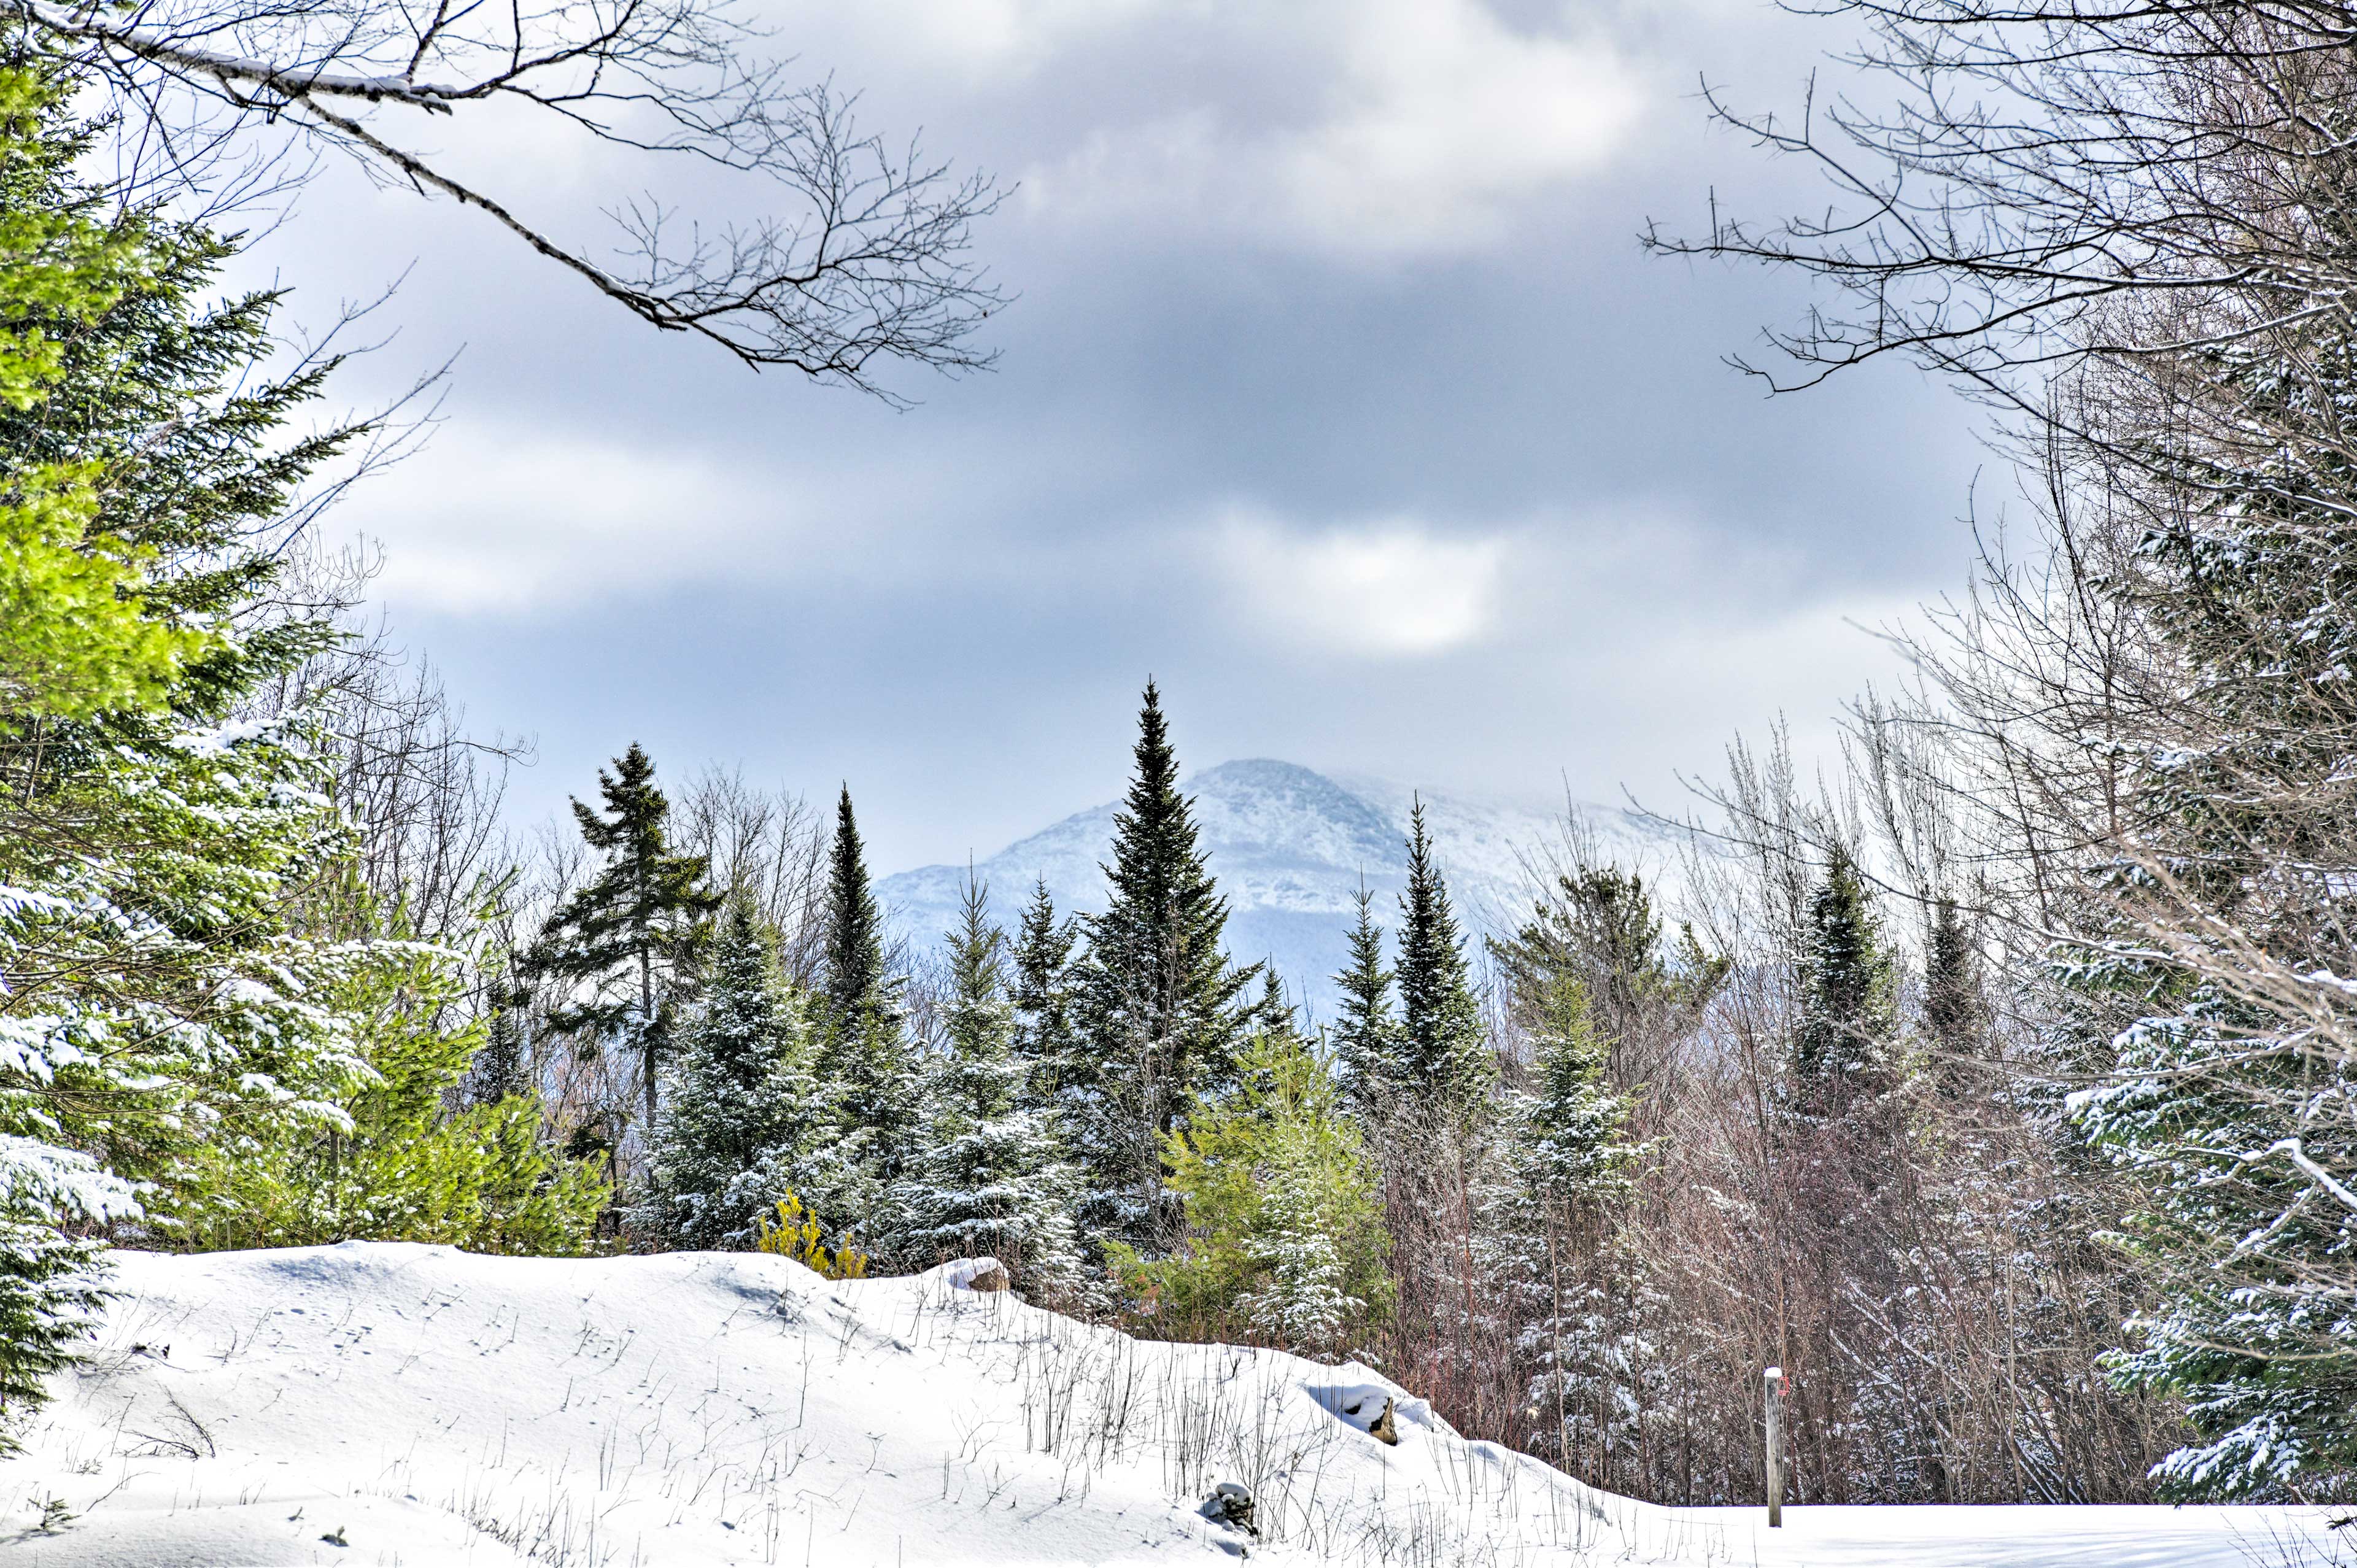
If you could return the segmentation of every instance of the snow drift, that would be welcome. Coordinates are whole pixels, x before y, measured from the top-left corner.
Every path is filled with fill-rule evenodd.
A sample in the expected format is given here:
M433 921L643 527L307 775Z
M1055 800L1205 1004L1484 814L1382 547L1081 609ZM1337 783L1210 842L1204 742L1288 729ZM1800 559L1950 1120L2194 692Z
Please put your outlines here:
M435 1246L350 1243L330 1248L189 1256L117 1254L117 1301L89 1364L64 1378L0 1476L0 1546L12 1564L695 1564L888 1565L1218 1562L1532 1565L1594 1562L2242 1564L2314 1522L2287 1509L1794 1509L1771 1539L1754 1510L1660 1509L1596 1493L1529 1457L1462 1437L1379 1372L1243 1348L1147 1344L966 1286L972 1264L900 1279L831 1283L782 1257L723 1253L583 1261L484 1258ZM1211 1499L1223 1484L1250 1494L1251 1530ZM1396 1446L1364 1430L1393 1402Z

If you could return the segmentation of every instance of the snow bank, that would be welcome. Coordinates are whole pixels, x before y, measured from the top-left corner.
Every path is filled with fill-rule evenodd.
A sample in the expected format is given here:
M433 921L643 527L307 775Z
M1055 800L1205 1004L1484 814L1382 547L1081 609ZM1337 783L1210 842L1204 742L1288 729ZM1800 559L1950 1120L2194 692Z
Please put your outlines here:
M1601 1495L1498 1445L1467 1441L1380 1373L1238 1348L1143 1344L963 1285L979 1262L912 1278L830 1283L781 1257L724 1253L589 1261L490 1259L422 1245L354 1245L189 1257L119 1253L116 1303L94 1357L21 1435L25 1452L0 1464L0 1544L9 1563L154 1568L253 1563L645 1565L1121 1563L1218 1562L1523 1565L1617 1562L1864 1564L1898 1561L1965 1568L2054 1563L2246 1568L2246 1550L2311 1528L2290 1509L1791 1509L1772 1538L1752 1510L1663 1510ZM1250 1491L1256 1537L1202 1507L1222 1482ZM1395 1401L1396 1447L1363 1430L1386 1398Z

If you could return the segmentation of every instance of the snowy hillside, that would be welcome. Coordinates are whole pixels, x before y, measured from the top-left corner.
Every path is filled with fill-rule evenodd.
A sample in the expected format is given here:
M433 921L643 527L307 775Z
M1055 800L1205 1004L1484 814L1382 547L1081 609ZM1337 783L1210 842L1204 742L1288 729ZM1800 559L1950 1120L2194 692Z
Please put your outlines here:
M954 1283L953 1273L832 1284L782 1258L708 1253L588 1261L487 1259L427 1246L350 1243L332 1248L195 1256L119 1255L119 1300L88 1368L58 1380L58 1401L24 1430L25 1452L0 1465L0 1547L27 1568L299 1563L630 1565L1210 1563L1244 1555L1276 1563L1543 1565L1617 1563L1954 1568L2243 1568L2322 1527L2296 1510L2112 1509L1794 1509L1771 1537L1755 1509L1671 1510L1606 1498L1496 1445L1467 1442L1375 1374L1253 1350L1140 1343ZM1222 1482L1250 1492L1258 1537L1202 1511ZM1364 1431L1387 1396L1397 1399L1395 1447Z
M1292 992L1323 1015L1343 953L1360 880L1377 892L1376 918L1389 923L1405 875L1404 842L1413 792L1409 787L1358 776L1337 779L1284 761L1248 758L1196 773L1184 786L1195 800L1201 842L1231 908L1228 948L1241 961L1272 959ZM1422 795L1442 865L1469 929L1519 912L1526 897L1523 856L1556 838L1561 809L1424 791ZM1104 905L1101 863L1107 858L1116 805L1110 802L1069 818L976 864L1001 919L1010 922L1043 875L1060 909L1096 912ZM931 945L954 920L968 868L936 865L884 878L877 890L898 929L921 945ZM1660 854L1643 827L1615 807L1584 808L1613 850L1632 856Z

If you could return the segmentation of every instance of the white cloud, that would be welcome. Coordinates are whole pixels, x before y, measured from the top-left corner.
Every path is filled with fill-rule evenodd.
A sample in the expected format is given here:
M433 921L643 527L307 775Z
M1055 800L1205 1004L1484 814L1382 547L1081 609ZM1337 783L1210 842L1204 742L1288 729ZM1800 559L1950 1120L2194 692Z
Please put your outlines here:
M724 574L749 536L775 527L777 505L703 458L552 435L517 434L477 417L441 433L423 455L361 486L338 521L384 542L387 559L379 588L394 604L453 613L533 610L590 600L604 594Z
M1581 30L1514 31L1478 0L1351 0L1346 4L1200 8L1194 16L1208 58L1223 48L1289 60L1296 79L1283 106L1271 113L1235 100L1246 72L1204 70L1182 102L1156 103L1142 117L1090 130L1078 147L1026 172L1026 201L1039 214L1222 227L1294 246L1363 258L1432 255L1487 249L1509 235L1526 205L1603 166L1625 145L1649 97L1641 71L1601 33Z
M1405 518L1304 532L1262 513L1232 511L1214 535L1215 558L1239 615L1252 629L1274 640L1301 642L1325 651L1400 657L1437 654L1476 641L1491 631L1508 547L1503 538L1453 539L1437 534Z

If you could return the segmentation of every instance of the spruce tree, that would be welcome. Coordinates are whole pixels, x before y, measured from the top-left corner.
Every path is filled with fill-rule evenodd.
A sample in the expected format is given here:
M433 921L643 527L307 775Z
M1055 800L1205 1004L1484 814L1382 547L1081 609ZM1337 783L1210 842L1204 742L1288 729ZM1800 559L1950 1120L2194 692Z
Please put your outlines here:
M819 1074L833 1112L832 1137L817 1159L813 1205L831 1231L858 1236L870 1248L888 1251L899 1225L892 1210L894 1195L911 1174L921 1127L922 1083L910 1048L898 978L888 973L882 926L847 786L841 792L830 859L823 965L823 1026Z
M1246 1026L1253 1034L1288 1039L1303 1038L1298 1012L1286 998L1285 987L1268 960L1260 964L1262 983L1261 995L1253 1007Z
M1557 972L1530 1007L1534 1082L1521 1134L1525 1176L1545 1200L1566 1211L1589 1210L1628 1193L1631 1184L1629 1167L1638 1152L1625 1134L1629 1101L1611 1092L1606 1079L1610 1043L1596 1029L1587 987L1576 974Z
M1638 1149L1626 1130L1630 1101L1607 1086L1611 1043L1598 1029L1577 954L1561 949L1511 971L1513 1011L1523 1025L1531 1052L1532 1087L1502 1095L1505 1179L1485 1184L1474 1245L1486 1283L1514 1324L1531 1404L1548 1423L1558 1464L1627 1444L1648 1401L1638 1353L1650 1259L1624 1241L1620 1211L1631 1192Z
M1081 1090L1071 1127L1090 1190L1083 1203L1090 1226L1154 1251L1168 1240L1175 1217L1162 1189L1162 1137L1186 1124L1198 1104L1227 1084L1252 1005L1238 999L1258 972L1232 966L1221 947L1228 915L1200 846L1190 802L1178 789L1178 768L1155 684L1149 680L1143 695L1132 782L1114 824L1108 909L1087 921L1088 949L1079 981L1079 1020L1096 1080Z
M1958 1070L1978 1056L1982 1017L1978 951L1973 930L1952 897L1942 896L1934 901L1925 952L1923 1025L1938 1055L1938 1068L1953 1082Z
M1801 965L1802 1004L1792 1046L1792 1069L1802 1110L1813 1113L1838 1113L1860 1097L1873 1095L1888 1086L1892 1036L1894 971L1863 883L1847 854L1837 847L1807 910Z
M1401 998L1401 1022L1391 1071L1399 1091L1419 1102L1467 1115L1479 1103L1494 1073L1478 1002L1471 988L1463 941L1434 852L1420 800L1411 811L1407 885L1400 898L1402 914L1396 978Z
M839 796L836 827L830 853L824 952L825 1002L830 1021L841 1026L880 996L886 984L881 918L873 892L847 783Z
M1015 1013L1006 990L1006 939L988 919L986 889L970 876L963 897L960 926L947 936L952 987L943 1022L944 1048L930 1097L927 1144L897 1199L900 1251L918 1264L946 1257L996 1255L1033 1282L1070 1281L1079 1269L1069 1209L1071 1182L1048 1116L1023 1105L1024 1063L1016 1051Z
M533 1092L537 1087L532 1080L522 1029L513 998L496 985L490 1000L483 1042L468 1071L466 1092L470 1104L494 1105L511 1096Z
M1059 917L1043 876L1037 881L1013 945L1011 998L1015 1013L1016 1049L1028 1067L1023 1091L1028 1107L1045 1110L1060 1103L1066 1084L1085 1083L1090 1077L1074 1023L1073 952L1080 937L1076 922Z
M1374 894L1362 884L1355 897L1356 918L1350 940L1351 962L1334 980L1341 1003L1333 1035L1338 1073L1346 1106L1361 1115L1385 1109L1391 1100L1398 1027L1391 999L1393 973L1383 961L1383 933L1371 916Z
M667 838L668 800L654 780L654 764L634 742L609 772L599 770L602 812L576 799L571 806L585 843L606 857L602 870L552 913L522 967L527 975L569 983L573 993L549 1014L552 1026L597 1047L617 1037L637 1057L646 1122L651 1127L657 1110L659 1075L674 1025L674 1013L691 986L697 956L719 898L705 887L705 859L672 854Z
M668 1092L650 1153L651 1196L641 1218L665 1243L676 1247L743 1249L752 1243L759 1219L791 1188L810 1155L823 1113L813 1071L813 1047L805 1004L780 974L769 934L749 900L740 894L730 898L712 946L705 988L666 1075Z

